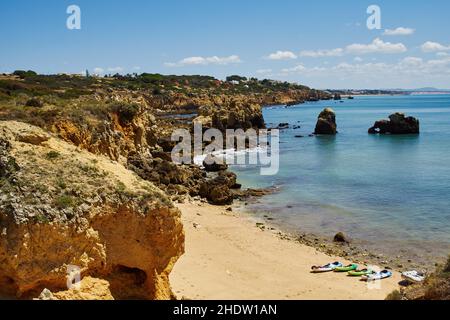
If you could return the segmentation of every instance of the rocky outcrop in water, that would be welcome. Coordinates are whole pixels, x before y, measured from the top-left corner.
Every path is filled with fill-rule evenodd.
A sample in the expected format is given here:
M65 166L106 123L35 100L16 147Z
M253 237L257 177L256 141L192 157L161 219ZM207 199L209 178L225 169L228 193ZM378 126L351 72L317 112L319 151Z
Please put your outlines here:
M320 114L316 125L314 134L321 135L333 135L337 134L336 116L334 111L330 108L325 108Z
M121 165L105 157L97 156L53 137L36 127L18 122L0 122L0 296L27 298L36 297L46 288L46 296L51 298L50 292L55 292L58 298L71 297L98 297L121 299L169 299L173 297L169 282L169 275L175 262L184 251L184 234L179 212L164 193L150 182L145 181ZM93 289L98 293L80 292L57 293L67 291L67 273L70 266L78 266L84 280L90 277L96 281L85 280L80 288Z
M224 171L228 169L228 165L225 163L221 163L218 161L214 161L214 159L210 159L207 161L203 161L203 166L206 172L217 172ZM221 161L222 162L224 162L225 161Z
M368 130L369 134L392 134L396 135L405 134L420 134L420 124L419 120L413 117L407 117L402 113L396 113L389 116L389 120L384 120L376 121L373 127Z
M348 243L350 242L348 238L343 232L340 232L336 234L333 239L333 242L340 243Z

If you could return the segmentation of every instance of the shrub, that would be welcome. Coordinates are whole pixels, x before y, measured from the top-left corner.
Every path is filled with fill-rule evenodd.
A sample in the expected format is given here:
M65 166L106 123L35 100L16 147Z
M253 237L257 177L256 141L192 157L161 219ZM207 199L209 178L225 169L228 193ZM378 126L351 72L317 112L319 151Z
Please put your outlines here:
M33 107L40 108L44 106L44 104L40 99L34 98L32 98L28 100L25 105L29 107Z
M22 70L15 70L13 74L20 77L20 78L24 79L28 77L38 76L37 75L37 73L31 70L26 71Z
M139 105L135 104L120 103L116 103L112 105L111 106L111 110L116 113L118 114L121 124L128 124L135 118L139 111Z
M17 81L7 81L1 80L0 83L0 88L5 90L9 92L9 91L13 91L26 90L26 86L24 84Z
M48 224L50 221L50 220L46 215L42 214L38 214L35 218L38 223L44 224Z
M65 209L71 207L73 207L75 204L75 200L72 196L66 195L65 195L58 197L56 200L56 206L60 209Z
M58 158L59 156L60 158L60 153L56 151L49 151L51 152L47 153L46 158L49 160L53 160Z
M231 75L233 76L228 76L226 79L227 82L237 81L238 82L247 81L247 78L245 77L240 76L236 75Z
M66 189L67 187L67 185L63 178L58 178L56 182L57 182L58 187L61 189Z
M120 181L117 183L116 190L119 193L124 193L126 191L126 187L124 183Z

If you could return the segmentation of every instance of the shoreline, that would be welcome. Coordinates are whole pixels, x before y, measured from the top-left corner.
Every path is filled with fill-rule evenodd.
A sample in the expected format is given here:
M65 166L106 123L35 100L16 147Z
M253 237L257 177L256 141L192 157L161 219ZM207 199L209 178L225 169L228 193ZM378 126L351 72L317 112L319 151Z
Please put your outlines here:
M327 254L315 248L294 240L274 227L262 227L255 218L246 216L234 211L227 211L228 207L218 207L199 201L188 200L184 203L175 205L181 210L186 237L186 252L176 264L170 276L172 288L178 299L223 300L287 299L298 300L334 299L384 300L389 293L399 288L400 274L395 271L392 278L376 283L375 288L368 287L367 283L340 273L310 274L311 266L337 261L347 264L353 262L351 255L345 259L333 254Z
M349 243L338 243L333 241L334 234L328 235L306 231L297 226L293 227L286 224L274 214L265 214L248 208L248 203L259 200L255 197L247 201L235 201L234 208L243 215L254 220L270 230L270 228L274 228L279 231L278 235L284 239L300 243L307 246L312 247L321 252L344 258L348 257L352 257L353 262L363 264L369 264L382 266L383 268L400 272L415 270L423 271L430 274L436 270L436 266L446 261L447 256L443 256L437 255L431 258L418 259L417 253L402 249L395 253L380 249L371 247L371 243L358 238L354 238L351 234L343 233L349 239Z

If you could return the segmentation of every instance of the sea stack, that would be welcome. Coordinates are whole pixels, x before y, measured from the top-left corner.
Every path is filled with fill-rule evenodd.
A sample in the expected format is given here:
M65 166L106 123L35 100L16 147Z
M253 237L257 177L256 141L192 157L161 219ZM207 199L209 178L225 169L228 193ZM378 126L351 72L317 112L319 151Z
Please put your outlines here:
M336 116L334 111L330 108L326 108L319 115L314 134L319 135L336 135L337 133Z
M402 113L396 113L389 116L389 120L380 120L375 122L374 126L369 129L369 134L392 134L396 135L405 134L420 134L420 124L419 120L413 117L407 117Z

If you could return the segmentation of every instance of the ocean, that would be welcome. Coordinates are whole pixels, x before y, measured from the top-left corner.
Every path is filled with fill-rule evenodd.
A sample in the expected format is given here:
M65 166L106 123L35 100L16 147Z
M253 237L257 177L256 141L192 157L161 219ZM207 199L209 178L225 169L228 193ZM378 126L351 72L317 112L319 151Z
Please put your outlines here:
M302 127L282 131L280 135L280 172L274 176L261 176L257 167L232 167L244 187L260 188L277 187L279 191L250 203L245 210L258 216L269 215L275 218L275 223L287 231L295 233L309 233L331 238L338 232L344 232L358 243L370 249L392 255L405 255L417 260L440 258L450 254L450 95L407 95L401 96L357 96L354 100L313 102L290 107L266 107L263 114L269 128L285 122ZM389 136L368 135L367 131L377 119L386 119L395 111L419 118L421 125L421 135ZM332 107L336 113L339 134L335 137L327 136L307 137L313 132L318 115L326 107ZM301 134L304 138L295 138Z

